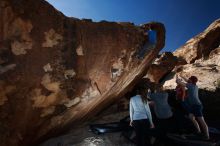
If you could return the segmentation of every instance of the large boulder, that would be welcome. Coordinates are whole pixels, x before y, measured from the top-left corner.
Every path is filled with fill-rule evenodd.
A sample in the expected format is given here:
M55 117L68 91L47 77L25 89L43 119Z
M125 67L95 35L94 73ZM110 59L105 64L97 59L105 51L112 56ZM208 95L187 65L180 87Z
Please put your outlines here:
M88 119L107 106L116 101L124 94L139 80L145 75L148 68L152 61L163 47L165 39L165 30L163 24L154 22L140 26L135 26L129 23L101 22L93 22L87 19L81 20L74 18L68 18L54 8L44 0L0 0L0 11L1 15L0 24L0 125L0 140L2 146L33 145L40 141L57 134L70 127ZM146 43L147 39L145 33L149 24L153 30L157 31L158 40L155 48L149 51L143 60L138 60L134 54Z

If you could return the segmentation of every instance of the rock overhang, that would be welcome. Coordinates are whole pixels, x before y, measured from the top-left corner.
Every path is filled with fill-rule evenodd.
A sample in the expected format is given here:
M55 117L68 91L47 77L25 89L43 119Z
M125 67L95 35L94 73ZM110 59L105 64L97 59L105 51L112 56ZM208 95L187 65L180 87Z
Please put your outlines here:
M110 104L118 99L129 90L146 74L148 67L163 47L165 42L165 29L163 24L154 22L140 26L135 26L129 23L122 23L102 21L103 22L94 22L86 20L73 19L66 17L61 13L56 10L45 1L22 0L18 1L14 0L3 0L1 3L2 18L0 23L1 33L0 57L2 70L0 79L1 81L0 88L3 92L0 96L1 121L5 131L1 134L10 136L2 137L3 144L8 145L26 145L52 135L70 127L74 123L80 122L92 116ZM143 32L147 30L148 25L153 26L153 29L157 31L158 41L155 48L148 53L143 60L138 60L134 55L143 45L147 41Z

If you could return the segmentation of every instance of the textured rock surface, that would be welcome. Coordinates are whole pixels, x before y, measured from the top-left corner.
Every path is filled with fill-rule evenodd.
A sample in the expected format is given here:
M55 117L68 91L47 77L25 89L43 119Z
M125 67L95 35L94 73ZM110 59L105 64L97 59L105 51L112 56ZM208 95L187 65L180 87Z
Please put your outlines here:
M173 70L175 66L185 64L185 61L179 59L170 52L165 52L159 56L152 64L149 69L147 73L146 78L150 79L151 83L152 82L158 83L162 81L164 77L168 74Z
M214 57L214 58L206 60L196 60L196 62L192 64L189 64L182 66L182 71L179 73L181 74L187 78L193 75L197 76L199 80L198 79L198 83L197 83L200 89L202 89L210 91L215 91L215 90L220 87L217 84L220 79L220 66L215 63L216 62L218 63L220 60L219 55L218 55ZM175 81L175 77L173 77L165 82L164 86L168 89L174 89L176 85ZM217 58L219 59L214 59ZM174 73L173 74L174 76Z
M110 104L115 101L137 82L146 72L149 65L163 47L164 46L165 34L164 26L159 23L152 23L152 29L157 30L158 36L158 42L155 49L150 51L141 62L132 56L134 53L143 46L147 39L144 32L149 24L143 25L140 27L135 26L130 23L117 23L104 21L95 23L90 20L79 20L66 17L61 13L56 10L45 1L41 0L1 0L0 3L0 74L0 137L1 145L34 145L39 139L42 140L69 128L69 127L92 116Z
M186 44L181 47L174 52L174 55L180 57L184 59L189 63L193 63L196 60L202 58L207 58L212 50L216 49L220 44L219 45L220 39L220 21L219 19L214 22L203 32L194 37L188 41L187 40Z

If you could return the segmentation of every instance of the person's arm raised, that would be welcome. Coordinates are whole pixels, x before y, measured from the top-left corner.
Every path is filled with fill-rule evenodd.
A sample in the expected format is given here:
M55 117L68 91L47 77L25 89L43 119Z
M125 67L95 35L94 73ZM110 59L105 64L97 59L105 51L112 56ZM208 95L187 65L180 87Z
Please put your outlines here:
M180 73L180 77L186 82L189 80L181 74Z
M182 86L186 87L186 82L185 84L182 80L181 82L181 79L177 78L176 81L176 83L181 85Z

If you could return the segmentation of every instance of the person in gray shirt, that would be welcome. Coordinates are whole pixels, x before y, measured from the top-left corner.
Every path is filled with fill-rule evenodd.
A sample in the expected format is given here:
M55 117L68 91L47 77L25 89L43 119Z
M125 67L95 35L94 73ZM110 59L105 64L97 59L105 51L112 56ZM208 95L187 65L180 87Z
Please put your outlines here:
M156 92L154 93L148 92L148 95L150 99L154 102L154 111L158 119L166 119L171 118L173 114L170 106L168 103L168 93L164 91L161 88L163 87L157 87Z
M181 77L185 82L184 82L177 76L176 82L179 84L180 84L188 89L188 95L187 99L186 99L189 106L189 117L193 123L197 130L197 133L200 134L201 132L200 127L198 123L198 121L201 125L202 130L203 129L205 135L204 136L204 137L207 141L209 138L209 134L208 127L204 119L203 114L202 112L203 108L202 104L199 98L198 91L198 86L196 84L198 80L196 76L192 76L188 79L185 78L181 76Z
M167 144L166 136L167 132L171 132L172 128L173 118L173 113L169 104L168 103L168 93L164 91L163 92L162 85L158 84L160 85L156 85L155 93L152 93L149 89L148 93L148 97L153 101L154 109L155 114L158 120L158 122L156 126L156 129L158 129L158 134L161 136L157 137L162 141Z

